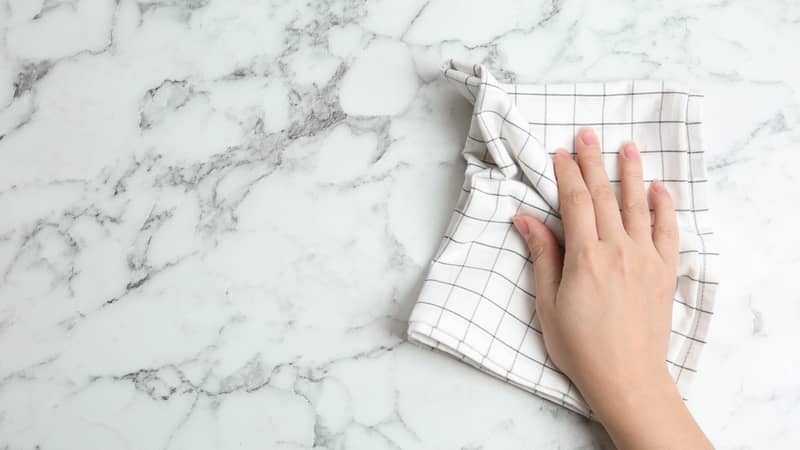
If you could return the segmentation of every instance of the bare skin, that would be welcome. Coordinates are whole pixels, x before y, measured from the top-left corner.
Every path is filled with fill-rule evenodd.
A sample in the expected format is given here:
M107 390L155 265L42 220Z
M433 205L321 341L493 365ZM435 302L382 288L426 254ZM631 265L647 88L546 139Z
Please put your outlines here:
M652 182L650 192L645 194L640 153L634 143L627 143L620 152L621 211L605 172L598 138L592 129L583 129L576 138L577 164L565 150L560 150L554 158L565 236L565 246L563 255L553 234L544 224L531 216L521 215L514 218L514 225L530 247L537 290L536 305L547 351L554 362L576 385L619 449L709 449L713 447L690 414L669 374L665 362L670 331L672 305L679 248L677 221L670 195L659 182ZM649 205L654 209L654 222L651 230Z

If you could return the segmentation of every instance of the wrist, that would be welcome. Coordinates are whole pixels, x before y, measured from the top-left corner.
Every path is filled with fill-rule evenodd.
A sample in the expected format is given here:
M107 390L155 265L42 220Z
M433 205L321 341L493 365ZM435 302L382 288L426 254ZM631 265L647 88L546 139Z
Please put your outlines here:
M677 389L666 367L643 371L639 374L612 385L600 395L588 400L598 418L619 448L663 448L708 449L712 447L692 418Z
M589 394L587 400L594 413L602 423L608 427L615 422L630 423L638 418L644 418L646 413L653 412L660 408L674 409L676 403L682 404L682 399L665 365L658 364L647 367L641 367L630 370L610 381Z

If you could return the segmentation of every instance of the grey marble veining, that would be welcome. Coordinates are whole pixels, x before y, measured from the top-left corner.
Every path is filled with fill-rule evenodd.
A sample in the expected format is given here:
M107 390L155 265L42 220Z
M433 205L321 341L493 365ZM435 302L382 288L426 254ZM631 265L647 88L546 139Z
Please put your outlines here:
M682 80L705 92L706 154L724 271L716 315L689 405L718 448L796 448L800 441L799 329L800 301L793 279L800 270L796 166L800 161L800 66L795 43L800 39L800 8L794 2L577 2L341 1L105 0L0 0L0 447L12 449L177 448L611 448L607 435L597 425L453 360L405 343L405 322L427 264L437 245L464 175L460 157L470 106L439 78L438 64L450 58L486 64L500 79L539 82L652 78Z

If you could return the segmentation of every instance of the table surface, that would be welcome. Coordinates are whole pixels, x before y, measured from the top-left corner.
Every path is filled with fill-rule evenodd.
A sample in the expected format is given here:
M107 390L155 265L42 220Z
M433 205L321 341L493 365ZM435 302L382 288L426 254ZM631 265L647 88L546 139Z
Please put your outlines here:
M705 93L706 160L723 269L716 315L688 405L718 448L788 449L800 446L800 296L794 282L800 270L797 166L800 162L800 62L800 9L785 2L614 2L460 1L272 2L205 0L2 0L0 8L0 447L12 449L205 448L543 448L588 449L613 447L601 426L444 356L406 342L405 322L460 188L464 167L460 154L470 116L470 105L440 78L438 66L450 58L487 65L500 79L539 82L639 79L678 79Z

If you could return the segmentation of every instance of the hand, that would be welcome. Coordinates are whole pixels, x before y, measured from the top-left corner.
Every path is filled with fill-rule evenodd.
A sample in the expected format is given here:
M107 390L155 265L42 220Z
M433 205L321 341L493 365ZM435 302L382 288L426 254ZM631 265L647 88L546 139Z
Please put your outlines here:
M605 171L598 139L592 129L583 129L576 139L577 164L565 150L559 150L554 159L565 239L563 258L555 237L545 225L531 216L516 216L513 223L528 244L532 256L536 286L536 307L547 351L554 364L571 379L619 446L633 448L710 448L710 444L689 415L670 376L665 363L671 325L671 313L679 248L678 227L670 195L660 182L653 182L649 194L654 216L652 230L647 196L644 190L641 160L635 143L627 143L620 153L622 213ZM671 424L680 428L661 435L651 431Z

